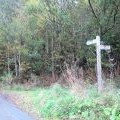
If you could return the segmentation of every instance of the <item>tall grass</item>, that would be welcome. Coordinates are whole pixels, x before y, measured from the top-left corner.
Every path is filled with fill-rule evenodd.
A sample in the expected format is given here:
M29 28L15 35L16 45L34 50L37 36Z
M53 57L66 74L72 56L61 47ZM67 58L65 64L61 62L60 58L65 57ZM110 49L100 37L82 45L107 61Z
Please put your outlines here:
M57 85L59 84L55 85L50 88L42 90L39 94L39 100L40 98L39 106L40 112L43 118L50 119L68 119L77 118L85 120L120 120L120 99L119 95L120 95L119 91L115 90L111 91L105 91L101 94L98 93L96 88L93 86L89 87L87 90L87 96L85 97L81 96L77 96L74 94L70 92L70 90L63 88L59 85Z
M120 120L120 90L112 85L106 84L105 89L100 94L97 90L97 89L96 85L92 85L85 82L84 81L83 79L79 78L75 75L75 72L70 69L67 69L65 74L64 72L64 77L68 83L69 87L63 87L59 84L55 84L50 87L44 88L35 88L31 90L25 87L19 86L12 88L14 90L21 91L23 95L24 94L26 95L30 95L29 99L30 101L30 106L33 105L37 111L41 116L43 118L46 120L52 120L50 119L57 120L77 119L80 120ZM23 97L22 100L25 99L25 101L29 100ZM25 94L26 89L27 90L27 94Z
M28 110L36 112L38 115L38 111L42 118L45 118L42 120L52 120L50 119L56 120L60 120L73 119L75 118L79 120L120 120L120 90L118 89L112 88L111 90L108 86L102 93L98 93L97 90L96 86L92 85L88 85L83 89L86 89L82 91L85 91L84 94L76 94L76 92L70 92L72 91L71 88L66 88L60 87L62 86L58 84L54 84L54 85L48 88L35 88L31 90L27 91L25 90L27 89L20 88L23 90L21 91L19 86L13 90L19 91L19 97L22 96L22 102L19 101L20 104L18 105L25 106L24 108L28 108ZM32 108L31 106L32 104Z

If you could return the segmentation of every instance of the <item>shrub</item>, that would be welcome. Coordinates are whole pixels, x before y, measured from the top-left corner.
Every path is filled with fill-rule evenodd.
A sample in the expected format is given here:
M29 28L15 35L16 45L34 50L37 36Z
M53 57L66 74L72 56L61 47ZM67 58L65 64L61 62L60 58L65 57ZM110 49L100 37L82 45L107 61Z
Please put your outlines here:
M6 73L6 71L3 75L3 76L0 77L0 81L1 81L5 84L11 84L13 78L12 73Z
M113 91L114 92L105 91L101 94L99 94L95 91L97 91L97 88L93 87L91 90L91 86L87 91L87 97L77 96L71 93L69 89L62 88L60 85L55 85L50 88L42 90L39 95L40 99L40 107L39 105L41 115L46 118L50 119L51 118L61 119L65 118L68 119L77 118L85 120L119 120L120 118L120 103L119 92Z

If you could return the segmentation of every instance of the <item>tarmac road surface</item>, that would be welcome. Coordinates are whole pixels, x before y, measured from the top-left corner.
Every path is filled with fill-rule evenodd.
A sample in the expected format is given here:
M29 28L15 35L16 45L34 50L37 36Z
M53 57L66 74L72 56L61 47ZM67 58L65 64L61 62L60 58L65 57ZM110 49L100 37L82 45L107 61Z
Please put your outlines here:
M11 103L4 99L5 98L0 95L0 120L33 120L28 114L23 112L14 105Z

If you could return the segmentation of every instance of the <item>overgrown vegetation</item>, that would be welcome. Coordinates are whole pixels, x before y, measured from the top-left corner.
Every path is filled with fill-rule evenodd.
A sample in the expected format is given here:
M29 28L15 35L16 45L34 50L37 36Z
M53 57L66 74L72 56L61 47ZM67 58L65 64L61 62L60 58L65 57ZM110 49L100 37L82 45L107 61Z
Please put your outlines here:
M14 79L12 81L22 83L30 81L31 79L31 74L34 74L38 76L42 77L46 80L48 79L43 76L53 77L51 81L50 77L47 84L51 84L55 81L53 79L57 80L57 79L64 69L65 62L70 66L75 65L80 69L82 67L85 73L91 77L94 78L94 70L96 60L93 47L86 47L86 41L90 39L94 39L97 34L101 37L102 44L110 44L112 49L111 48L111 53L107 54L103 52L102 57L102 63L106 78L110 76L110 72L113 72L113 76L119 76L120 56L120 37L119 33L120 29L120 5L120 0L57 0L1 0L0 1L0 62L0 74L4 76L4 73L12 74ZM109 55L113 59L112 63L108 63L109 59Z
M21 106L28 111L34 110L44 118L47 119L68 119L77 118L83 120L120 120L120 102L119 91L120 59L120 33L119 35L120 27L120 0L0 0L0 89L7 89L9 94L10 90L19 96L13 100ZM96 87L96 74L95 69L96 65L96 54L94 46L86 47L86 41L95 38L96 34L100 36L103 45L108 43L111 47L111 51L106 52L102 51L102 64L104 80L104 88L102 92L98 94ZM110 82L106 81L110 78ZM11 98L15 98L14 94ZM53 85L52 84L57 82L57 84ZM112 85L108 85L109 82Z
M120 90L112 87L112 91L110 86L106 87L106 89L101 94L97 92L97 88L93 85L89 85L85 87L84 86L84 90L80 92L86 91L84 94L72 92L71 89L61 87L59 84L56 84L48 88L44 88L40 89L41 88L35 88L31 90L27 91L26 91L22 88L21 92L14 88L12 93L18 94L19 97L17 99L19 98L18 106L22 106L23 108L28 110L35 114L39 112L40 117L46 119L44 120L57 119L61 119L59 120L66 119L72 119L89 120L89 119L94 120L119 120L120 118ZM30 106L32 106L32 108L31 110L27 108L31 108ZM20 102L21 98L23 100Z
M53 87L46 90L41 91L39 96L40 98L40 111L43 116L44 117L49 119L52 118L57 118L61 119L65 118L67 119L77 118L87 120L91 119L92 120L114 120L119 120L120 118L120 111L119 106L120 108L120 102L119 91L115 90L111 91L105 90L102 94L98 94L97 91L97 89L93 86L89 87L91 88L86 89L86 97L80 96L79 97L74 94L70 94L72 93L68 90L63 88L58 85L57 86L53 86Z

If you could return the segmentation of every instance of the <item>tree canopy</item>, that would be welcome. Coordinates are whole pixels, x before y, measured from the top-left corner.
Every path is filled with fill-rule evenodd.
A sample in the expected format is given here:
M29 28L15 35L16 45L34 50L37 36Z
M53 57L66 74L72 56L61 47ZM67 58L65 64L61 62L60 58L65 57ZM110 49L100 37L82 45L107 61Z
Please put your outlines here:
M96 35L99 35L104 44L110 44L112 49L108 54L104 53L102 57L103 61L103 66L105 70L110 68L110 65L106 65L106 60L108 61L109 56L114 59L114 73L119 76L120 72L120 33L119 35L120 27L120 0L0 0L0 62L0 72L2 76L5 72L12 73L17 77L19 77L23 74L33 73L37 75L46 74L51 74L54 78L56 74L60 74L64 68L65 62L70 66L74 65L79 60L79 64L78 67L83 67L84 70L88 70L95 67L95 60L96 62L94 47L89 47L85 45L87 40L95 38Z

